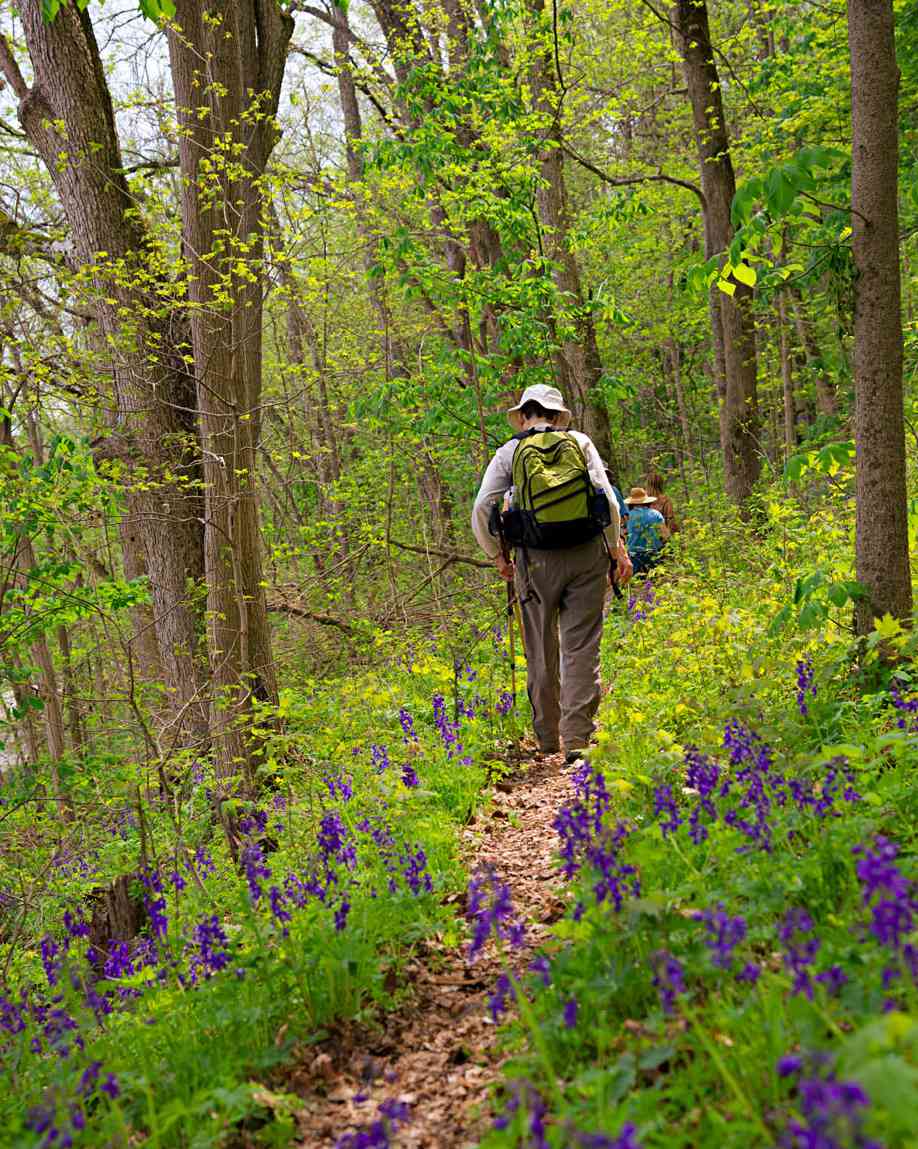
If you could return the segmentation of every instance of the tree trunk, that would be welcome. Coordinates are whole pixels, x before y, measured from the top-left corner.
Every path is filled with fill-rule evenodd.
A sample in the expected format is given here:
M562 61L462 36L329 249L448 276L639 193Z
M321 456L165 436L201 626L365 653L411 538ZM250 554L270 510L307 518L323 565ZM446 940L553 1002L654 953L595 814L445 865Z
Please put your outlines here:
M52 787L62 817L69 820L72 815L72 807L64 795L60 774L60 765L66 754L65 732L62 707L53 662L46 635L40 632L31 643L31 655L39 671L39 693L42 703ZM22 535L18 553L18 565L23 581L27 580L32 569L37 565L31 538L27 535Z
M804 315L801 295L798 289L791 287L791 299L794 316L794 322L807 364L813 372L818 410L827 415L833 416L837 414L838 406L835 388L824 363L811 326Z
M726 251L733 237L731 207L736 188L718 73L713 54L706 0L678 0L672 12L691 105L704 201L705 255L709 259ZM757 437L757 359L751 287L731 279L734 289L732 296L713 286L712 315L716 382L721 369L719 337L723 348L723 389L721 434L724 457L725 483L728 495L740 505L748 498L761 470Z
M903 399L903 356L901 319L897 189L898 141L897 100L899 75L895 55L893 0L848 0L848 30L851 65L852 117L852 205L853 251L856 270L854 323L855 335L854 362L857 517L856 522L857 579L868 592L856 609L857 630L861 636L870 632L874 619L888 614L906 621L912 616L912 593L909 558Z
M204 460L208 647L213 696L211 719L220 776L230 778L242 768L251 789L254 745L245 738L241 724L253 700L277 701L262 569L255 475L255 451L260 423L264 215L261 180L276 137L275 117L293 20L272 0L226 0L219 12L203 10L197 0L178 0L175 26L167 32L180 135L183 238L190 269L191 334Z
M132 524L126 537L138 540L134 566L143 566L150 580L159 659L152 673L162 670L181 740L197 741L206 736L206 715L198 700L195 617L187 595L187 582L201 577L203 568L197 499L184 485L162 477L165 469L193 477L196 446L186 413L189 408L186 372L172 336L170 321L158 317L162 304L153 287L140 287L156 277L157 259L140 224L124 176L112 104L89 15L73 5L62 5L53 22L44 21L41 0L23 0L19 8L33 70L33 85L29 89L5 41L0 46L0 65L19 101L19 120L50 174L70 226L76 262L91 269L93 305L112 366L117 410L112 434L103 451L138 471L140 482L127 484L127 515Z
M578 264L569 242L570 222L564 178L561 121L561 95L554 57L551 18L543 0L528 0L534 40L530 79L534 107L544 122L539 129L539 161L541 181L536 194L544 257L553 265L554 280L569 312L566 324L574 327L576 337L563 340L555 360L558 384L570 405L577 423L593 440L604 459L609 460L612 448L608 414L595 390L603 374L592 313L586 303Z
M57 641L61 660L63 693L66 706L66 721L69 730L72 750L77 757L83 753L85 746L85 735L82 714L76 688L69 631L65 625L57 626Z

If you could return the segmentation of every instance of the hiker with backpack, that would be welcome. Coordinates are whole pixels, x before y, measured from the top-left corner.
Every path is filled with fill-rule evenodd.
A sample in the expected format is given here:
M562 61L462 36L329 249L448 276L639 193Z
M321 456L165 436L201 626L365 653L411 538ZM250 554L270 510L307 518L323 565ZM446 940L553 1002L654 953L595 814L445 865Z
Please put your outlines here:
M654 507L656 496L650 493L644 488L634 487L625 501L629 507L627 538L627 546L635 574L645 573L655 567L660 560L662 550L670 534L662 513Z
M586 434L568 430L572 418L557 387L537 385L528 387L507 415L516 434L498 449L486 469L472 512L472 528L482 550L493 559L502 578L514 582L520 607L527 662L527 686L535 731L542 754L556 754L563 746L569 763L581 758L592 738L600 696L600 645L603 623L603 605L608 581L617 573L625 581L631 566L621 541L618 508L596 447Z

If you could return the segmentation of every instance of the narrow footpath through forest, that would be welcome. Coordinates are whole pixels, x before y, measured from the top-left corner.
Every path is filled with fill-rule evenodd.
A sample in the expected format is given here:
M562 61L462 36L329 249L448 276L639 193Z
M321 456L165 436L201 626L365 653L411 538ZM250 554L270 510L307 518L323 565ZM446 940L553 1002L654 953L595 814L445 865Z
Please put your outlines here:
M418 950L405 971L412 993L401 1010L379 1016L377 1028L355 1025L340 1028L304 1058L285 1085L307 1099L299 1118L299 1146L309 1149L334 1145L341 1135L368 1125L386 1099L402 1100L410 1106L411 1120L397 1134L396 1145L405 1149L468 1149L475 1146L489 1123L488 1090L499 1075L502 1055L493 1042L494 1026L487 1003L502 969L491 940L476 962L468 963L466 939L457 948L428 943ZM558 840L552 824L558 810L570 797L572 771L561 755L520 761L511 777L499 784L463 835L469 872L489 863L510 886L514 906L527 925L526 946L514 956L517 969L522 970L564 909L556 890L559 872L554 859ZM456 895L457 911L461 913L464 895Z

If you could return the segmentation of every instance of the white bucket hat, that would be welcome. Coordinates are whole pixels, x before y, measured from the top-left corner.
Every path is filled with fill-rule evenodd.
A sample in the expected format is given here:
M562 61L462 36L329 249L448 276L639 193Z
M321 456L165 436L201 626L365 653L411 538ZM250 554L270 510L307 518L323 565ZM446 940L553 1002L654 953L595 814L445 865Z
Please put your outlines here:
M520 412L523 406L532 400L546 410L559 412L560 416L553 425L562 431L571 424L571 412L565 405L560 391L555 387L542 384L538 384L526 388L523 392L517 405L507 411L508 420L516 431L522 430L522 418Z

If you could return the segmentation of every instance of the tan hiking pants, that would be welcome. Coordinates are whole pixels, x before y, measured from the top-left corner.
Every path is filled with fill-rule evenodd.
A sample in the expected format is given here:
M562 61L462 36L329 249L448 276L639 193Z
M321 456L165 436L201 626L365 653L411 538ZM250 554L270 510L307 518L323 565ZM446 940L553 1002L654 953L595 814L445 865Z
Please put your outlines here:
M535 732L543 752L556 751L562 738L566 750L586 747L595 729L594 720L600 698L600 647L609 560L601 537L580 546L562 550L517 550L515 583L520 602L527 661L527 685Z

